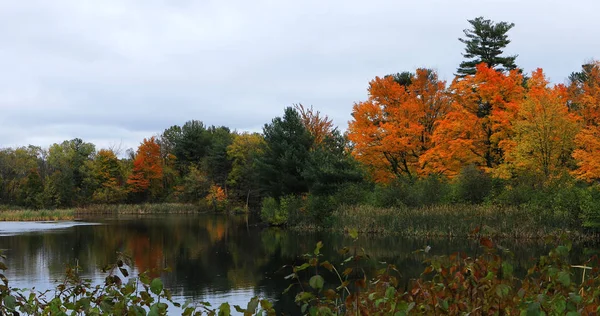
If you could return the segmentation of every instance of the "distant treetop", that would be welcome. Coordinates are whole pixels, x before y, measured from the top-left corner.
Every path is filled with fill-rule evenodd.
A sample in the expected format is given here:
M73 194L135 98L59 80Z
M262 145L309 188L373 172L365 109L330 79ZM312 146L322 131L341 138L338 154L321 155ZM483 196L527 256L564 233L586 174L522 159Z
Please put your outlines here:
M465 53L461 54L468 60L462 61L457 71L457 76L461 77L476 74L476 65L484 62L491 68L501 71L509 71L517 68L515 61L517 55L509 56L502 56L504 48L511 42L508 38L507 32L514 27L514 23L501 22L497 23L482 17L478 17L467 21L472 25L472 29L464 29L465 38L459 38L460 41L466 45L465 49Z

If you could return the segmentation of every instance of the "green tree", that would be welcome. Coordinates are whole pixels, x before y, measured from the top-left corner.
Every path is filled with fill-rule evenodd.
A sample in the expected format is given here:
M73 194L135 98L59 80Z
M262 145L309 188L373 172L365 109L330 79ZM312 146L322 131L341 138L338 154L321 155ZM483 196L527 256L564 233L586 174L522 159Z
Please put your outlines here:
M233 136L228 128L223 126L219 127L212 126L207 129L207 133L209 138L209 144L206 149L205 153L205 157L203 157L203 166L206 171L209 178L212 182L224 188L226 187L228 175L231 169L231 162L227 157L227 148L233 141Z
M347 148L347 140L339 131L335 130L319 144L315 145L314 149L310 151L303 174L308 184L311 194L322 195L327 195L335 193L342 184L349 183L356 183L360 182L364 179L364 175L360 167Z
M463 55L467 60L462 61L457 71L457 76L463 77L467 75L474 75L476 72L476 66L482 62L499 71L509 71L517 68L515 61L517 55L509 56L502 56L504 48L511 42L508 38L507 32L514 27L514 23L501 22L497 23L482 17L478 17L472 20L467 20L473 28L464 30L465 38L459 38L460 41L466 45Z
M313 142L311 135L304 126L299 113L292 107L285 108L284 117L277 117L269 124L265 124L263 131L265 142L264 155L259 159L258 166L262 189L267 195L278 199L284 195L304 193L308 191L308 186L302 174Z
M58 144L53 144L49 149L48 157L49 179L46 183L45 194L45 199L50 202L51 206L62 207L71 206L89 201L92 194L93 190L85 179L89 173L86 162L92 159L92 155L95 151L95 147L93 144L84 142L78 138Z

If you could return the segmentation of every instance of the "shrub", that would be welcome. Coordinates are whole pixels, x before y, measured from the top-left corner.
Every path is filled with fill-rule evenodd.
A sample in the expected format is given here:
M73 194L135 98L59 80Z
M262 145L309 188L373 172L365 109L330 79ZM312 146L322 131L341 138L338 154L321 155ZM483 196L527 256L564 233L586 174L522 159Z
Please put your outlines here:
M273 197L268 197L263 199L260 216L261 216L261 220L270 224L277 225L284 224L287 218L287 214L282 213L278 203Z
M460 202L465 202L474 204L481 203L490 195L492 188L492 180L490 176L484 172L478 169L475 166L471 165L462 169L455 181L455 192L454 190L455 198Z
M332 196L332 202L336 205L356 205L366 203L370 197L372 193L372 185L367 183L346 183L341 185L338 189Z
M308 218L312 224L313 223L327 227L331 226L330 218L332 214L336 207L334 202L332 198L328 196L314 195L309 195L306 201L306 209Z

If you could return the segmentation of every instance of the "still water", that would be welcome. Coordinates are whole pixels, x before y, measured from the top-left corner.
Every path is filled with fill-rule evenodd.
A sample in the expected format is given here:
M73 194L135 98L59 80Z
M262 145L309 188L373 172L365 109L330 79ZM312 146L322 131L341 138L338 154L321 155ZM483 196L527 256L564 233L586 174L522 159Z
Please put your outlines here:
M133 257L136 272L156 268L170 267L173 272L161 274L167 288L171 290L176 300L182 303L188 300L207 301L216 306L223 302L245 306L250 298L257 295L271 299L280 313L295 314L298 310L293 301L294 294L281 294L291 281L283 279L291 270L281 268L285 265L302 263L301 255L312 251L317 241L323 241L325 258L333 262L344 261L335 251L345 246L364 248L373 259L366 267L366 271L383 267L382 262L394 263L402 273L402 280L417 277L423 271L425 255L413 251L431 246L430 254L444 255L459 251L474 255L481 251L476 242L464 239L429 239L363 236L354 244L350 238L334 234L297 232L282 229L261 227L245 216L193 215L100 218L87 218L81 221L52 223L48 222L24 223L0 222L0 247L7 256L8 269L5 273L12 287L34 287L39 290L51 289L63 276L66 265L78 263L84 270L83 276L100 283L106 275L99 268L115 261L117 252L125 252ZM523 273L533 257L545 254L553 246L531 242L516 242L507 240L500 242L514 253L515 273ZM573 260L580 264L590 253L584 245L574 245Z

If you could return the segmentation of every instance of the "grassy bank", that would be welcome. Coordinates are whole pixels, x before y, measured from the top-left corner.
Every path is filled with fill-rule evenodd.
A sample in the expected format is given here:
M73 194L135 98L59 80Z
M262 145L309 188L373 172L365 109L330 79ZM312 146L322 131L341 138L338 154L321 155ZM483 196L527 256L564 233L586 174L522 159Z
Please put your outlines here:
M36 221L59 220L71 220L87 216L102 215L122 215L145 214L188 214L197 213L204 210L196 205L190 204L169 203L153 204L146 203L144 204L129 204L107 205L92 205L85 207L66 209L44 210L36 210L20 209L12 207L0 207L0 221Z
M557 212L535 212L522 207L511 207L491 205L440 205L414 208L404 207L381 208L367 205L342 206L334 210L328 221L331 230L340 232L354 230L364 233L432 237L467 237L474 234L508 238L524 238L528 239L541 238L566 233L570 236L577 238L587 238L581 228L580 223L568 214ZM320 226L300 223L293 228L298 229L309 229L318 230Z
M0 221L48 221L67 220L71 220L75 219L76 213L74 209L61 209L57 210L8 210L0 211Z
M92 205L76 209L76 213L79 215L90 215L113 214L188 214L202 212L205 210L197 205L192 204L172 203L159 203L155 204L147 203L142 204L125 204L103 205L102 204L96 205Z

